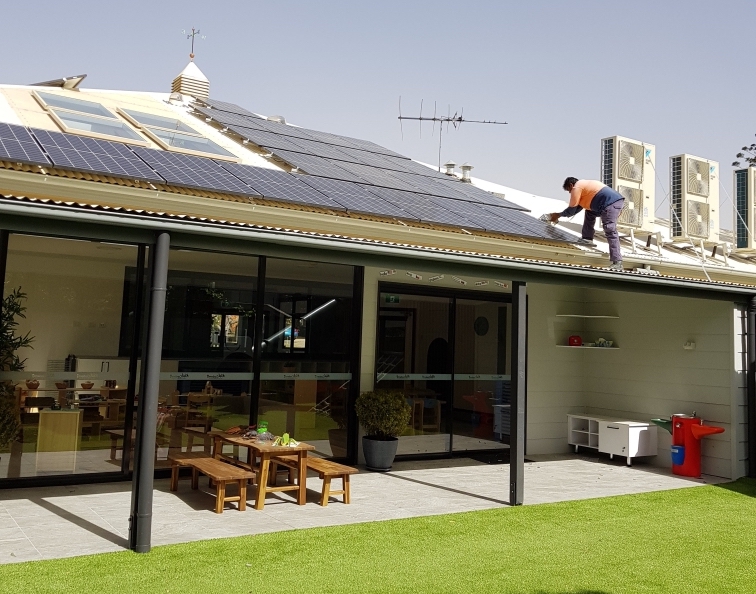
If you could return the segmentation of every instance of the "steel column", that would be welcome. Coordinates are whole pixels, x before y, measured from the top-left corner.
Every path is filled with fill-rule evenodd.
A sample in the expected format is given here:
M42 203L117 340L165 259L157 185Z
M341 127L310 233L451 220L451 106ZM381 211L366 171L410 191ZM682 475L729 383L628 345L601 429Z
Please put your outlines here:
M261 392L261 368L262 346L264 326L265 293L267 268L267 258L261 255L258 259L257 284L257 289L255 315L253 354L253 378L251 387L249 424L252 426L257 426L259 403Z
M9 234L8 230L0 230L0 301L4 296L4 287L6 270L7 256L8 252Z
M135 455L129 541L131 549L137 552L149 552L151 548L151 530L154 472L154 452L156 436L158 401L165 307L167 287L167 279L170 245L170 235L164 232L157 234L152 261L150 290L149 323L147 330L146 349L143 353L143 364L144 388L140 395L139 406L139 420L137 425L136 438L137 449Z
M352 375L347 394L346 410L347 426L347 459L350 464L356 464L358 460L359 442L359 424L355 409L355 404L360 392L361 372L362 326L364 295L364 267L356 266L353 272L353 290L350 337L350 371Z
M527 301L526 284L521 282L512 282L512 338L511 361L511 409L510 452L510 505L523 505L524 496L525 415L526 397L527 311Z
M756 297L751 297L748 302L746 336L746 366L747 374L746 397L748 426L747 430L748 446L748 476L756 479Z

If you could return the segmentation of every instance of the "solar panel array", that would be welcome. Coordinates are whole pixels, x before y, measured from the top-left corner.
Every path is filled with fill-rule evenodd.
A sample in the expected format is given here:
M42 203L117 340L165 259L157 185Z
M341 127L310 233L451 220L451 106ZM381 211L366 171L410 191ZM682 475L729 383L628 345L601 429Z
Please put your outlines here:
M253 189L211 159L172 152L138 147L133 147L134 152L167 182L181 186L245 195L256 195Z
M163 183L163 179L141 159L134 154L126 144L82 136L38 129L30 130L54 165L62 168L128 178L139 179Z
M203 103L216 110L217 110L249 117L258 118L255 114L235 104L207 98L202 100Z
M232 129L254 143L267 148L306 175L302 175L169 151L157 150L73 134L34 129L0 123L0 159L62 168L245 196L403 220L566 242L574 241L573 237L524 213L521 207L468 184L456 181L414 162L368 142L294 127L261 119L240 108L238 113L214 107L197 107L198 112Z
M48 165L51 164L27 129L22 126L0 123L0 159L5 160L30 164Z

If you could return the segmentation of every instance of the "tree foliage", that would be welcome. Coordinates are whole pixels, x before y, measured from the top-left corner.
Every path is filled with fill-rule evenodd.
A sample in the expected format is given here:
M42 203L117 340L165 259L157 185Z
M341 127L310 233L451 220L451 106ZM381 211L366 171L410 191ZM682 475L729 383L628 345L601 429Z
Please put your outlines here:
M746 167L752 165L756 165L756 143L749 146L743 146L736 156L737 160L732 163L732 167Z
M22 304L27 295L18 288L13 290L2 299L0 313L0 371L23 371L25 360L19 356L19 351L24 348L31 348L32 338L28 331L24 336L18 333L19 320L25 318L26 307ZM16 410L12 399L14 395L14 387L13 382L0 380L0 447L4 447L16 437L20 427Z

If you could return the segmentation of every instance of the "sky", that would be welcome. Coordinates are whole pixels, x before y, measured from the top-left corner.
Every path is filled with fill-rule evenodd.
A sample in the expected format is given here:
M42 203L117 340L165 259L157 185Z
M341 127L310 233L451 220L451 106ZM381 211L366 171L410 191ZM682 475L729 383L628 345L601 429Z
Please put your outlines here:
M756 1L677 0L620 2L571 0L427 1L259 1L131 0L124 2L80 0L58 1L36 0L32 11L25 2L3 4L3 34L0 38L0 84L23 84L86 73L85 88L168 91L172 80L186 65L190 48L182 31L197 27L206 38L196 40L195 61L211 82L211 97L239 104L257 113L283 115L289 123L370 140L420 161L438 164L438 127L398 120L400 96L402 115L411 115L432 115L435 101L439 113L462 111L467 118L506 121L507 125L465 124L442 134L441 162L471 163L474 176L547 197L566 199L561 187L564 177L599 178L600 138L617 134L656 145L657 216L668 217L669 157L683 152L720 162L721 226L732 227L732 162L740 147L754 141L756 121L747 109L756 93L756 79L748 48L756 20Z

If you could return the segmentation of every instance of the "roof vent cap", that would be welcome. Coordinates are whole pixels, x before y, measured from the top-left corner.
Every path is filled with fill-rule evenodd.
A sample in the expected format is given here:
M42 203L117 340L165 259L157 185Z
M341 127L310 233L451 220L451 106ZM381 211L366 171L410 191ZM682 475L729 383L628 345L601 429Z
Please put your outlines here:
M284 116L278 115L272 115L267 117L267 120L270 121L276 122L282 124L286 124L286 121Z
M456 166L456 163L451 160L450 160L443 165L446 169L445 174L450 176L454 176L454 170Z
M196 98L204 99L209 97L209 81L192 60L184 69L173 81L171 91L174 93L186 94Z
M462 172L462 177L461 181L467 183L471 183L470 172L474 167L468 163L464 163L460 168Z

